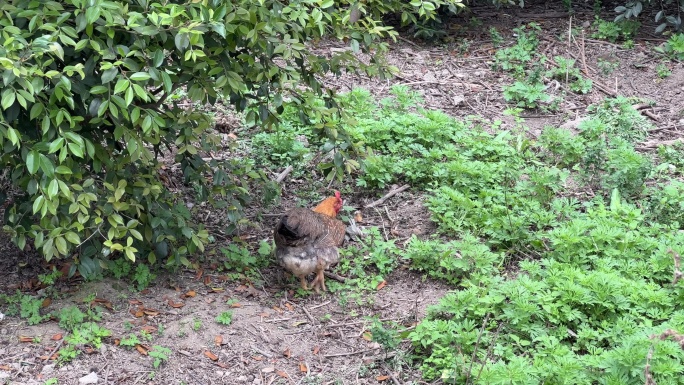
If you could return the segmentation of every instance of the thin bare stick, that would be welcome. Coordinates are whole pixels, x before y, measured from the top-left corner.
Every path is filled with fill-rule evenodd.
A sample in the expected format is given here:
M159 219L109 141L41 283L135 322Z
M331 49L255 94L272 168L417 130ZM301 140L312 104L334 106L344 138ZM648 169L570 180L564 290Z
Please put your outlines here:
M292 319L292 317L288 318L282 318L276 319L266 320L262 321L266 323L271 323L278 322L287 321Z
M385 370L390 377L393 381L395 385L402 385L402 384L394 374L393 372L384 361L382 364L382 365Z
M410 185L404 185L400 187L390 191L386 195L379 199L369 204L364 206L364 208L372 208L381 204L391 197L410 188Z
M276 183L281 183L293 169L293 167L291 166L289 166L279 174L276 179Z
M470 378L472 371L472 366L475 360L481 338L484 333L488 320L489 322L490 314L492 313L487 313L487 314L482 324L473 352L471 359L470 365L466 374L466 384L468 384L470 380Z
M681 264L681 260L680 255L670 248L668 251L669 252L673 255L674 265L674 276L672 284L676 284L682 277L683 273L680 269Z
M305 314L310 321L312 325L316 322L310 313L306 308L307 307L302 307L302 309Z
M324 302L320 304L313 306L310 307L309 310L313 310L329 304L331 303L330 299L329 301Z
M350 352L340 353L331 354L323 355L323 357L328 358L339 357L356 355L361 354L369 353L374 351L374 349L369 349L367 350L362 350L354 352Z
M653 352L653 346L651 346L648 352L646 359L646 364L644 368L644 371L645 385L656 385L656 382L654 381L652 376L650 372L650 362L652 358Z

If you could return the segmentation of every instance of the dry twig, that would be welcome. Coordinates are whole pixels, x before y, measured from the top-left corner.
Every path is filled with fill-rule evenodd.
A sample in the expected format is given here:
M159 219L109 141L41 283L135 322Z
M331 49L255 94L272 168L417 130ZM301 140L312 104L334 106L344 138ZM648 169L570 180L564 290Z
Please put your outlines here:
M281 183L293 169L293 167L291 166L289 166L279 174L276 179L276 183Z
M404 185L400 187L390 191L386 195L379 199L371 203L364 206L364 208L372 208L381 204L391 197L410 188L410 185Z

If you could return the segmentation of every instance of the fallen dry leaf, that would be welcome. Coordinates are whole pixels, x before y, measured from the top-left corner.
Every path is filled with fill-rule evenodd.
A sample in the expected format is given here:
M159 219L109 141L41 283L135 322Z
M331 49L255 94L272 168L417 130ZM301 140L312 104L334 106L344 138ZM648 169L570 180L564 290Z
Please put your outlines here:
M367 341L372 341L372 337L371 333L366 331L362 334L362 338Z
M206 286L209 286L211 283L211 277L207 276L205 276L203 282Z
M305 373L308 372L308 368L306 364L302 362L299 363L299 368L301 372Z
M363 217L361 213L360 212L356 212L354 216L354 220L358 223L362 223L363 221Z
M385 287L387 283L386 282L384 279L383 281L378 284L376 288L377 291L378 289L378 291Z
M11 369L9 365L0 365L0 370L7 371L11 371Z
M23 343L29 343L34 341L34 337L26 336L19 336L19 341Z
M220 287L211 287L209 290L210 293L221 293L225 291L225 289Z
M175 302L171 300L168 300L168 305L174 308L181 308L185 306L185 303L181 302Z
M129 304L134 305L143 305L143 302L137 299L131 299L130 301L129 299Z
M150 334L157 332L158 328L152 325L146 325L141 328L141 332L142 331L146 332Z
M294 309L294 307L289 303L285 303L285 307L290 311L293 311Z
M186 298L190 297L191 298L195 297L196 296L196 292L193 290L189 290L191 291L186 292L183 297Z
M213 353L209 351L205 351L204 354L206 357L213 361L217 361L218 360L218 356L217 356Z
M41 308L45 308L49 306L52 302L51 298L47 297L42 301L41 306Z
M91 303L91 305L100 305L108 309L109 310L113 310L113 306L111 302L111 301L101 298L95 298Z
M147 309L146 307L143 311L145 315L152 316L152 317L157 316L160 312L156 310L152 309Z
M202 269L198 269L200 270L197 270L195 277L196 280L200 280L198 279L202 278L203 274L203 270Z
M285 358L290 358L291 356L291 352L289 348L288 348L283 352L283 356L287 357Z
M391 376L383 375L381 376L377 376L376 379L378 381L385 381L389 379L390 377Z
M59 333L58 334L54 334L51 338L51 340L56 341L61 340L63 338L63 334Z
M232 308L240 308L243 306L239 303L234 303L229 306Z
M266 367L261 370L264 373L271 373L275 371L275 368L273 367Z
M149 349L137 343L135 347L138 352L143 355L148 355Z
M313 350L313 354L316 355L320 352L320 346L316 345L317 346L314 346Z
M289 378L289 377L286 372L280 370L276 370L277 375L283 378Z
M221 346L223 342L223 337L220 335L216 335L214 339L214 342L216 346Z

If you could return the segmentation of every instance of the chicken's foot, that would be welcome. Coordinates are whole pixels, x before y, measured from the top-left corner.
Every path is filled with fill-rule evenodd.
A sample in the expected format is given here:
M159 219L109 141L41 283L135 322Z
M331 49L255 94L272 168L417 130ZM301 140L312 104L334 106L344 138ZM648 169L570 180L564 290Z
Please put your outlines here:
M325 276L324 275L324 271L325 270L322 269L318 270L316 276L312 282L312 288L317 292L315 293L319 293L319 286L323 291L327 291L324 280Z

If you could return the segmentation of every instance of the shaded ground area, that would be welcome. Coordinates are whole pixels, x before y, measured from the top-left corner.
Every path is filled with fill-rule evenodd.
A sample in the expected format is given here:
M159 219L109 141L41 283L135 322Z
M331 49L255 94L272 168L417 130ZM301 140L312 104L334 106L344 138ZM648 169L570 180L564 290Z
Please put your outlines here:
M448 289L446 285L428 280L400 265L382 287L359 304L340 294L300 297L294 295L295 281L278 282L278 267L272 266L262 271L264 286L252 287L216 272L210 259L201 274L190 270L160 277L154 286L139 293L124 282L111 279L93 283L59 281L56 287L62 292L42 311L48 312L76 304L82 306L86 297L94 295L104 307L100 324L114 333L97 352L83 345L84 354L61 368L45 360L61 347L65 332L53 320L29 327L26 320L8 316L0 322L0 383L40 384L53 376L62 384L73 384L93 370L102 384L322 384L420 383L420 374L410 367L410 343L404 342L396 351L385 352L367 337L371 316L394 322L408 331ZM460 117L475 115L489 121L501 120L512 128L513 120L503 112L508 106L502 96L502 86L513 83L510 77L492 69L494 49L488 30L494 26L505 38L503 46L513 45L511 29L532 21L540 25L541 50L549 57L557 55L575 58L584 72L596 85L588 95L565 93L558 113L522 113L532 135L537 135L545 125L559 126L584 115L587 106L610 95L637 96L655 102L645 110L656 126L642 146L646 152L660 142L681 139L684 122L684 65L661 60L652 50L662 39L652 35L651 16L642 17L643 25L634 49L590 38L593 9L579 10L572 18L563 10L527 4L525 9L496 10L492 8L475 8L469 17L455 20L452 38L440 45L426 45L403 39L392 45L389 61L400 69L399 77L388 83L352 76L328 81L342 93L354 87L366 87L379 97L385 96L392 84L404 84L422 93L429 108L441 109ZM434 227L422 205L420 192L408 190L386 201L382 206L364 211L364 226L378 226L386 237L402 245L411 235L428 236ZM2 236L0 240L0 291L36 293L36 276L50 270L32 250L18 251ZM141 344L149 349L158 344L172 350L167 362L155 370L153 359L139 350L117 346L115 341L142 330L148 331L153 338ZM240 235L251 242L269 238L275 216L257 220L263 209L254 207L249 220L258 224ZM293 192L299 187L296 181L285 181L281 212L295 205ZM233 323L225 327L214 320L227 309L233 311ZM360 207L378 197L349 196L347 204ZM585 31L571 40L558 40L576 25ZM662 62L672 73L663 80L655 69ZM564 85L553 83L546 92L562 94ZM343 46L330 44L319 47L322 51ZM229 242L218 237L220 247Z

